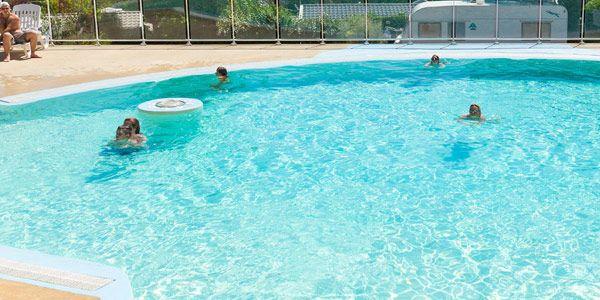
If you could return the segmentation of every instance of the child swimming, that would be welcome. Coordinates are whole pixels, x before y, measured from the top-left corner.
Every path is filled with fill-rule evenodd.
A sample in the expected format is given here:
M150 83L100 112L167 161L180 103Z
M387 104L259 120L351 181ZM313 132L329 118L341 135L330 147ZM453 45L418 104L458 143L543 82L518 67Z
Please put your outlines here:
M473 120L481 122L485 122L485 117L482 115L480 106L477 104L471 104L469 108L469 113L461 116L460 119Z
M436 54L435 54L431 57L430 62L429 62L425 64L425 67L435 67L444 68L445 66L446 65L440 62L440 57Z

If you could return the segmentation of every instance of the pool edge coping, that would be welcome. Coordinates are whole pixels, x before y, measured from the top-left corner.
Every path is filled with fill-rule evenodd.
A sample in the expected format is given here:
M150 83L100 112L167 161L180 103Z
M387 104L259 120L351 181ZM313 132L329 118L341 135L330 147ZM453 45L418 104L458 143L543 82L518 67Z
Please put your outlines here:
M106 285L96 290L86 290L68 287L62 285L49 283L32 279L22 278L0 273L0 279L10 280L13 281L77 294L97 297L101 299L133 299L133 291L130 280L124 271L120 269L102 264L83 260L47 254L37 251L11 247L0 245L0 257L7 259L34 265L63 271L113 279L113 282Z

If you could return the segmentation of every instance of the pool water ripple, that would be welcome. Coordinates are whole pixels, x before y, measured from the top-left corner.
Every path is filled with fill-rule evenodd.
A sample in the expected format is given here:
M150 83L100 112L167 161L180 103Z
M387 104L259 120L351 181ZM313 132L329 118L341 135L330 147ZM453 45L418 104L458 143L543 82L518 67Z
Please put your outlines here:
M0 244L90 260L123 268L132 280L135 296L144 299L183 299L212 296L221 298L416 297L471 299L490 298L600 298L600 135L600 64L589 62L491 59L487 60L451 60L445 69L425 69L422 61L383 61L314 65L232 72L232 82L219 91L211 88L212 76L202 75L84 93L15 107L0 107ZM201 98L205 104L203 113L196 117L158 118L137 113L137 104L163 96ZM118 124L127 116L137 116L149 140L145 149L118 151L107 146ZM489 121L482 124L456 121L473 101L480 104Z

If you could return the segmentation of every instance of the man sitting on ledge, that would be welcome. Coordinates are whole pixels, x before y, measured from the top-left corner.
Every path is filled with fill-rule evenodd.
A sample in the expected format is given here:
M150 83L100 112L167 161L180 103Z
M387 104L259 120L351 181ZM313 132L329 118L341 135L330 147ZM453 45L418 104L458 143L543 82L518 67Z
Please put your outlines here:
M9 62L11 58L10 53L11 47L13 43L22 43L29 42L31 49L31 58L42 58L35 53L37 42L37 32L31 30L21 31L19 17L11 11L9 3L5 2L0 2L0 31L2 34L2 39L5 56L3 62Z

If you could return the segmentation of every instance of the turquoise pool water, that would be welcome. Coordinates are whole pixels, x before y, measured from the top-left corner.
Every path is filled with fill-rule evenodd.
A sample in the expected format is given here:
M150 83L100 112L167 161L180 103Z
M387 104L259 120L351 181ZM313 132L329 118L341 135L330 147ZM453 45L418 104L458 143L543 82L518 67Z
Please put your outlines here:
M426 296L433 298L600 298L600 63L569 61L499 60L452 60L446 69L424 69L422 61L385 61L315 65L234 72L226 90L211 90L212 76L203 75L97 91L15 107L0 107L0 244L99 262L123 268L132 280L135 296L144 299L170 299L215 296L219 298L363 297L376 298ZM140 102L164 96L197 97L205 101L204 112L196 118L159 119L139 114L135 108ZM147 148L137 151L116 151L106 147L119 123L127 116L138 116L149 139ZM456 122L472 102L478 102L489 121L483 124Z

